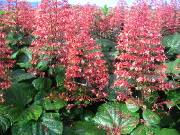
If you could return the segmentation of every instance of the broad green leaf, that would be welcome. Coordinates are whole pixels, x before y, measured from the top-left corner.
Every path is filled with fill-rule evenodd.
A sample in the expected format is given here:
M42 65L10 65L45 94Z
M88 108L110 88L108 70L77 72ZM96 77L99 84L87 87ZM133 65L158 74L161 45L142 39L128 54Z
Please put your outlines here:
M132 135L146 135L146 130L144 125L141 125L139 126L134 130L133 131L131 134Z
M14 59L17 59L15 60L19 63L23 63L30 62L32 59L32 53L30 52L28 48L23 48L14 53L11 57Z
M144 120L145 120L148 125L155 125L160 123L160 119L159 115L149 109L145 109L147 110L144 110L142 115Z
M46 78L37 78L39 79L35 79L32 83L34 87L38 90L42 91L46 91L50 90L52 83L52 81L50 79Z
M0 104L0 133L2 133L6 132L6 131L16 120L16 119L19 115L20 114L18 109L8 105Z
M159 132L158 131L156 135L180 135L180 131L179 133L176 129L165 128L161 129Z
M172 55L176 54L180 54L180 33L174 33L176 34L166 36L163 38L162 43L164 46L169 48L168 53L168 54Z
M16 70L12 72L11 77L13 82L20 82L28 80L34 78L35 76L29 73L27 73L23 70Z
M35 104L32 105L21 113L21 114L18 118L18 122L22 123L26 123L30 121L30 120L34 120L37 121L41 115L43 110L42 111L42 106Z
M7 89L9 90L4 91L4 98L6 103L10 105L12 105L19 108L23 109L29 102L31 102L36 92L35 91L35 90L32 85L25 83L15 83L13 84L12 84L11 88Z
M48 69L48 66L49 62L44 60L40 61L37 65L37 69L42 70L40 71L44 71Z
M165 92L167 96L167 98L169 101L170 102L166 102L166 104L169 109L179 104L180 104L180 94L179 90L170 90Z
M171 61L167 63L164 64L166 64L168 68L166 72L166 73L179 74L180 74L180 59L179 58L174 61Z
M126 100L126 105L128 110L132 112L135 112L139 110L139 105L134 101L130 99Z
M62 127L63 128L62 122L60 120L60 115L57 113L47 113L43 115L41 124L46 127L49 133L56 135L56 134L58 135L62 134L62 129L63 131Z
M158 127L153 127L145 125L140 125L132 131L130 135L154 135L158 132L160 128Z
M11 126L11 122L10 119L9 119L6 117L0 115L0 133L5 133L10 126Z
M60 120L60 115L57 113L45 113L42 117L40 121L38 122L31 122L24 124L16 124L16 125L12 127L12 135L62 135L63 127L62 122Z
M49 99L45 99L43 103L45 110L58 110L62 108L66 105L66 102L60 99L51 100Z
M136 127L139 122L139 114L134 112L129 111L126 106L125 104L121 103L109 102L111 103L107 103L100 106L96 115L93 120L98 125L105 128L112 129L110 130L117 128L121 131L121 134L128 134Z
M102 129L97 128L96 126L89 122L88 122L78 121L80 122L76 122L74 125L76 126L73 127L74 133L72 134L77 135L105 135L106 134L104 130Z
M16 63L20 68L24 68L27 69L33 66L32 65L30 62L26 62L24 63Z

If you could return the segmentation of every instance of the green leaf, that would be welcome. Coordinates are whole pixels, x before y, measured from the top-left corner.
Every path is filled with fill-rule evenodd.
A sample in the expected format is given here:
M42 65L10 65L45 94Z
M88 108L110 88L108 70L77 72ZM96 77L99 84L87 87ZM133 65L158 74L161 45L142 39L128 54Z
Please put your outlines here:
M42 106L35 104L32 105L21 113L21 114L18 118L18 122L21 123L26 123L30 121L30 120L34 120L37 121L41 115L42 113Z
M30 62L26 62L24 63L16 63L20 68L24 68L27 69L33 66L32 65Z
M47 110L58 110L62 108L66 105L66 102L60 99L53 100L47 99L45 99L43 104L46 111Z
M135 112L139 110L139 108L138 104L134 101L130 99L129 99L127 100L126 101L126 105L128 110L132 112Z
M15 60L19 63L23 63L30 62L32 59L32 53L30 52L28 48L23 48L14 53L11 57L14 59L17 59Z
M148 125L154 125L159 124L161 119L160 119L159 115L152 111L148 109L147 109L145 110L144 110L142 115L144 120L145 120Z
M13 70L11 77L13 82L21 82L27 80L29 80L35 77L35 76L29 73L27 73L23 70L15 70L14 72Z
M170 61L172 62L164 63L166 64L168 68L166 72L166 73L179 74L180 74L180 59L179 58L174 61Z
M74 128L73 126L74 134L75 135L104 135L107 133L102 129L100 129L96 127L96 126L91 123L87 122L79 121L80 122L76 122Z
M166 102L166 104L169 109L179 104L180 104L180 94L179 90L168 90L170 91L166 91L167 98L169 101L170 102Z
M31 102L35 94L35 90L32 85L25 83L15 83L13 84L12 84L11 88L7 89L9 90L4 91L3 95L4 95L5 102L10 105L14 105L14 106L22 109L30 102Z
M7 130L11 125L11 121L6 117L0 115L0 131L1 133L5 133Z
M139 125L138 127L134 129L130 135L156 135L154 134L158 132L160 128L158 127L153 127L145 125Z
M176 129L164 128L162 129L158 132L157 133L156 135L180 135L180 134Z
M172 55L176 54L180 54L180 33L174 33L176 34L166 36L163 38L162 43L164 46L169 48L168 53L168 54Z
M49 68L48 67L49 62L44 60L40 61L37 65L37 69L42 70L40 71L45 71Z
M112 130L115 129L115 128L120 130L121 132L121 134L128 134L136 127L139 122L139 114L134 112L129 111L126 106L125 104L121 103L109 102L111 103L107 103L100 106L96 115L93 120L96 124L105 128L105 129L107 128Z
M19 115L20 114L18 109L8 105L0 104L0 133L5 133L10 126L16 121L16 119Z
M62 135L63 127L62 122L60 120L60 115L57 113L45 113L42 117L40 121L38 122L31 122L24 124L16 124L16 125L12 127L12 135Z
M103 6L102 10L104 14L104 15L108 15L109 9L106 4L105 6L104 4L104 8Z
M52 83L52 81L50 79L46 78L37 78L39 79L35 79L32 83L34 87L38 90L43 91L49 91L51 87Z
M144 125L141 125L139 126L134 130L133 131L131 134L132 135L146 135L146 130Z

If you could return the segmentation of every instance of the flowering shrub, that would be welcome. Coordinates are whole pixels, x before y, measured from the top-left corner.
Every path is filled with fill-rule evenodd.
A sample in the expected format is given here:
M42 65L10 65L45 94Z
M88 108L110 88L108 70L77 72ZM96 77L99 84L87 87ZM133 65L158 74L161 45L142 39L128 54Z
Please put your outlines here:
M146 96L153 91L160 90L170 89L172 85L165 81L166 77L165 72L166 68L163 64L166 58L164 54L164 49L161 43L161 34L160 36L161 25L160 21L156 14L153 14L151 10L146 3L141 3L133 6L130 10L126 16L125 21L124 30L122 34L120 34L117 48L123 52L117 57L118 62L116 64L116 69L115 73L117 76L117 80L114 84L114 87L120 87L129 91L129 95L132 93L131 88L135 88L137 90L141 90L143 96Z
M179 85L179 43L180 39L179 28L179 5L178 1L172 1L166 4L161 1L151 1L151 3L144 1L139 1L129 7L123 0L114 8L110 8L106 5L102 8L90 5L70 5L67 1L43 0L37 8L32 8L28 2L11 0L1 6L0 15L0 125L0 134L25 135L51 135L66 135L70 134L75 135L89 134L94 135L121 135L119 134L132 135L163 135L167 134L178 135L179 127L180 98Z
M9 69L13 67L13 59L12 61L11 56L12 50L7 46L6 45L5 40L5 36L6 36L4 32L3 31L3 26L0 26L0 46L1 50L0 57L0 81L1 79L0 84L0 89L5 89L9 88L11 84L10 79L8 75L9 73ZM1 17L0 19L2 19Z

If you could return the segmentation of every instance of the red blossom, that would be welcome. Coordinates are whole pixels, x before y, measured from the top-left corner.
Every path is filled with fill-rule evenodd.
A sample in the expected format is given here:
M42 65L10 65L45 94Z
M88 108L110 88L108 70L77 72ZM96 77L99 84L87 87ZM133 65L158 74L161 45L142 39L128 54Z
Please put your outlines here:
M66 37L65 37L68 43L67 47L68 51L67 59L66 82L66 87L71 91L76 90L82 86L80 85L86 85L87 89L89 91L93 89L93 93L98 97L104 97L106 94L102 92L105 86L107 85L108 81L108 76L107 71L104 60L102 60L102 56L103 56L102 52L100 51L100 47L96 44L95 40L92 38L90 34L93 23L93 21L94 7L89 7L84 6L86 7L76 7L74 8L72 13L69 18L69 23L66 24L70 27L65 31L65 33ZM84 84L80 82L78 83L73 79L80 78L80 80L85 80Z
M163 46L161 44L161 37L160 33L161 29L161 25L162 23L158 15L159 14L154 13L152 9L145 3L141 2L143 3L138 3L131 7L125 16L124 31L123 33L119 35L119 39L117 48L123 52L117 57L118 62L116 64L116 69L115 73L117 77L117 80L114 84L114 86L119 87L126 87L126 89L133 88L141 86L141 89L146 92L150 91L170 89L171 85L165 82L166 77L165 70L159 70L163 63L166 59Z
M11 54L12 52L10 48L6 45L5 38L5 33L3 33L3 28L4 27L0 26L0 89L6 89L10 87L11 85L10 79L8 75L9 70L13 67L13 63L14 63L12 59L11 58ZM0 17L0 24L2 24L2 21Z

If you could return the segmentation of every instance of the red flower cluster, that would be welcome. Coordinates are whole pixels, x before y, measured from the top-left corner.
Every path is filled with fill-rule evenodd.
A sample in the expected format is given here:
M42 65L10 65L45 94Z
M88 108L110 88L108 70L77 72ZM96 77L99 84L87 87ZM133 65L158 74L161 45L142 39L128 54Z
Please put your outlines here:
M176 28L176 12L175 3L165 4L162 2L163 3L158 3L157 8L157 15L160 20L161 20L161 24L162 30L166 30L166 31L168 30L170 32L175 32Z
M61 1L58 2L56 1L43 0L39 8L36 12L35 20L35 31L32 33L36 36L36 40L32 42L31 49L33 53L33 59L32 63L35 64L36 64L42 59L46 61L54 59L59 61L63 63L64 61L65 53L63 49L64 49L64 45L63 44L64 42L63 37L64 33L63 32L65 28L66 21L69 13L68 14L68 10L66 7L66 3ZM57 64L59 63L56 60Z
M95 40L91 37L91 30L93 22L94 7L86 6L88 7L74 7L72 13L69 18L68 28L66 30L65 34L65 38L67 42L67 56L66 83L66 87L71 91L79 89L82 85L86 86L88 91L90 91L98 97L103 97L107 95L103 92L104 87L107 85L108 81L108 77L107 70L105 65L105 61L101 59L103 55L100 50L100 46L96 45L96 44ZM78 79L80 80L82 81L78 81Z
M1 23L0 30L0 89L6 89L10 87L11 85L10 78L9 80L8 73L9 69L12 68L13 64L13 60L12 62L11 57L12 50L11 52L10 48L7 47L5 43L5 33L3 33L2 19L1 21L2 18L0 18L0 25Z
M117 81L114 84L115 87L120 87L124 89L132 88L136 88L138 90L142 90L145 95L153 91L158 90L162 90L167 89L171 87L171 85L165 82L166 77L165 72L166 67L162 65L166 58L164 53L164 49L161 43L161 37L160 33L161 27L161 22L156 13L154 13L150 7L145 3L138 3L133 6L129 10L125 17L124 32L119 35L118 48L122 52L117 59L119 62L116 63L116 68L115 73L117 77Z
M35 10L33 9L32 8L28 2L24 1L19 1L21 2L17 2L16 11L16 25L20 26L25 29L31 31L34 29L35 15Z
M95 14L94 22L93 27L93 32L94 30L99 37L100 35L100 38L111 38L111 36L116 36L121 32L123 25L124 21L125 9L125 2L122 0L122 2L116 7L112 9L109 9L108 14L106 15L100 10L96 11Z

